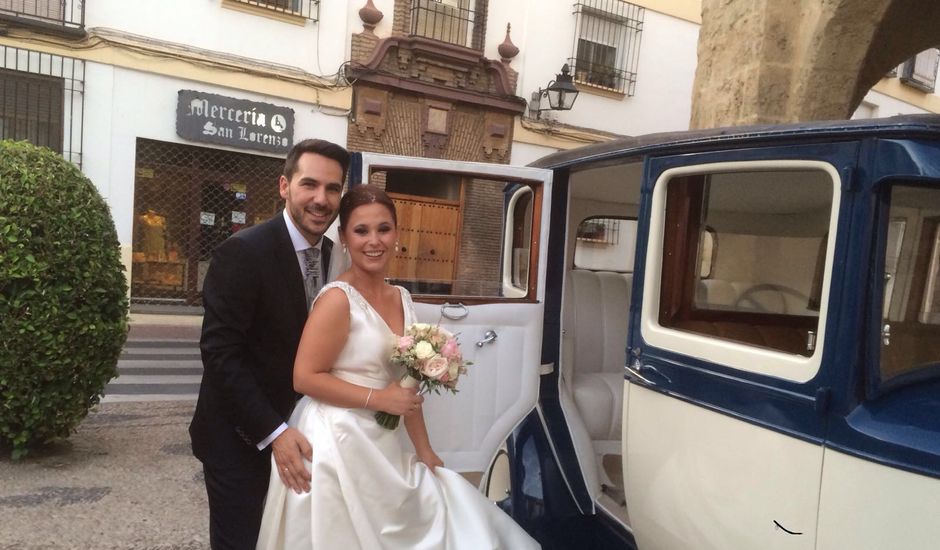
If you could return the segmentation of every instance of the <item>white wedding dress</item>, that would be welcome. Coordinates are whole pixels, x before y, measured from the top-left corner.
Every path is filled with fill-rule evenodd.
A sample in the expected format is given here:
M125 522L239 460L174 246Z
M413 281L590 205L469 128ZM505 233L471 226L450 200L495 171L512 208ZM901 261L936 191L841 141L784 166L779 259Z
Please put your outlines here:
M299 495L285 488L273 466L257 548L290 550L419 549L499 549L519 550L540 547L520 526L456 472L439 467L433 472L402 446L407 436L402 423L394 432L378 425L371 410L336 407L305 397L298 402L288 424L304 433L313 448L311 492ZM354 288L341 281L326 285L320 293L335 287L346 292L350 305L350 333L331 374L350 383L380 389L402 376L388 361L395 336L382 318ZM409 293L400 287L406 327L416 321L413 304Z

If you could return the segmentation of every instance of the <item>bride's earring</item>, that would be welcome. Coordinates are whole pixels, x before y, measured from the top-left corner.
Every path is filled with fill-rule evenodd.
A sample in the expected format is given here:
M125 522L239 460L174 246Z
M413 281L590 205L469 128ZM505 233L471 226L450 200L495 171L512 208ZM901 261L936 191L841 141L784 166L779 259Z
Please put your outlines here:
M397 252L400 250L400 246L398 242L397 243L396 241L394 249L396 253Z

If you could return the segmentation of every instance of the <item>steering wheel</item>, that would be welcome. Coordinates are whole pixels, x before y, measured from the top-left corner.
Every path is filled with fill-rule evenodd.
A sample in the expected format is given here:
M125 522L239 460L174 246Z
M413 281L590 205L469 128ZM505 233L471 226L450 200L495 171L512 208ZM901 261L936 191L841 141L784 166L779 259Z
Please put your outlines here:
M743 309L767 313L788 313L787 308L787 302L784 298L784 294L804 303L808 303L810 297L797 290L786 286L769 283L764 283L752 286L743 292L734 303L734 307ZM779 310L769 309L755 299L755 294L770 291L778 295L780 306Z

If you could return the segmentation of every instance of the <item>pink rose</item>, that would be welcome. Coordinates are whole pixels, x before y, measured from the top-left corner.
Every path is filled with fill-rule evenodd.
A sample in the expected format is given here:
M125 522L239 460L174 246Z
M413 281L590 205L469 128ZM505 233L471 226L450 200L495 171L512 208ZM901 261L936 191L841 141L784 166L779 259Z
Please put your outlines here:
M439 355L434 355L422 364L420 368L420 372L429 378L437 380L442 376L449 372L449 363L447 359Z
M399 338L398 343L398 350L403 353L408 351L414 344L414 337L409 335L410 336L404 336Z
M441 349L441 354L449 360L453 360L457 359L460 355L460 351L459 346L456 339L452 338L448 339Z

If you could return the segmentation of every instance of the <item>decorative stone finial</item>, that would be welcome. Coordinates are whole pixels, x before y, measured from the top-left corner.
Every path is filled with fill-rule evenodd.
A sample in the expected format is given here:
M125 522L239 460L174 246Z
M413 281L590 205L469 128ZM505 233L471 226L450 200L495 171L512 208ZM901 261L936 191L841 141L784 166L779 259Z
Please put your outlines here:
M377 24L383 19L384 15L382 12L375 7L372 0L367 0L366 5L358 11L361 20L363 21L363 26L366 32L372 33Z
M510 35L511 24L507 23L507 27L505 39L498 47L498 54L500 55L502 62L507 64L511 62L512 58L516 56L519 52L519 48L514 45L511 40Z

